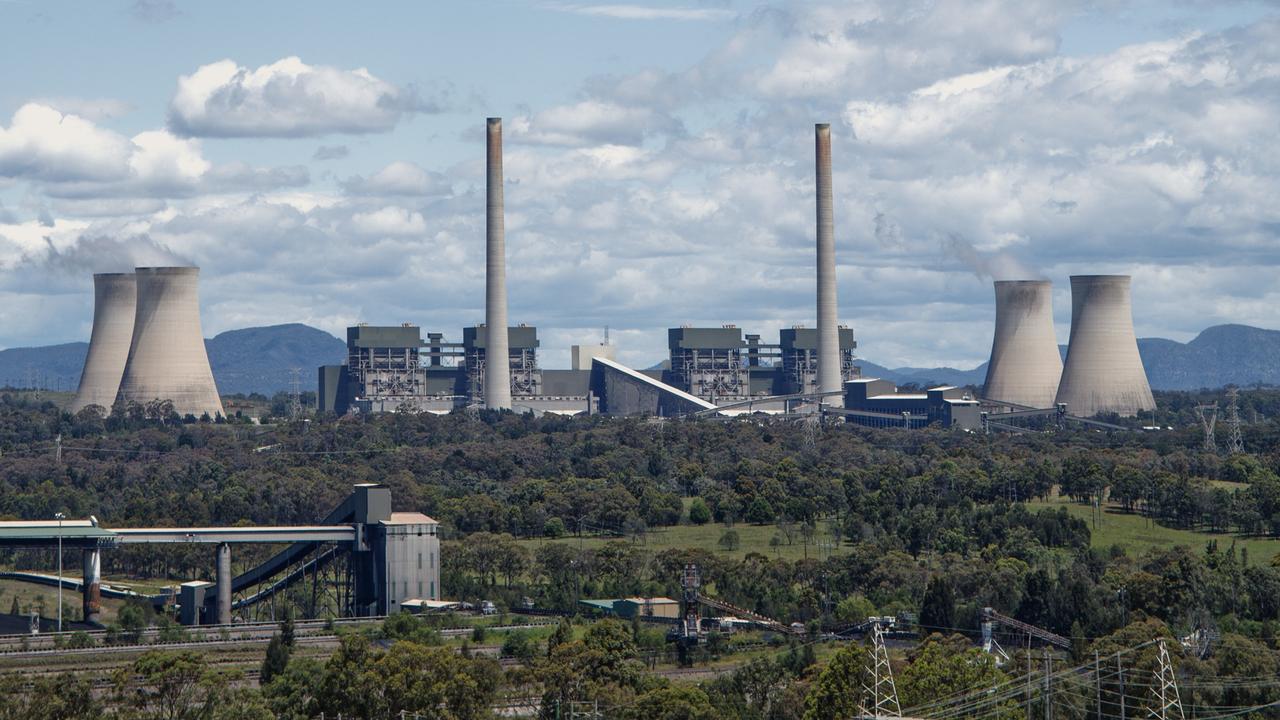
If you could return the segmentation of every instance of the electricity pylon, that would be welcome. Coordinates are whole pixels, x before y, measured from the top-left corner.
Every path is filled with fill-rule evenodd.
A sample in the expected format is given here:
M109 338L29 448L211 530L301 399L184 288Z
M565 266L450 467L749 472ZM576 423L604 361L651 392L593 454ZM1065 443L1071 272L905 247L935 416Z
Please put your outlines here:
M1148 709L1151 716L1154 720L1184 720L1184 714L1174 672L1165 642L1162 638L1159 642L1158 667L1154 673L1154 683L1152 690L1155 697L1155 705Z
M883 627L877 622L872 625L873 648L872 685L863 687L871 707L864 706L862 716L873 718L901 718L901 711L884 638Z

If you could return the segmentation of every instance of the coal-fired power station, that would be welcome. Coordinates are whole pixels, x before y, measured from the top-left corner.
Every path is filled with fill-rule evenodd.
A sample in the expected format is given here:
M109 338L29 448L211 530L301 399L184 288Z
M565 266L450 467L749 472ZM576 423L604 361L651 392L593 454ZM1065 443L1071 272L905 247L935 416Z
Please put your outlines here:
M994 337L982 396L987 400L1032 408L1050 408L1055 401L1063 367L1054 328L1052 308L1052 284L1048 280L998 281L994 282L996 315Z
M136 309L136 282L134 273L103 273L94 275L94 318L89 348L76 396L68 409L73 415L90 406L98 406L100 414L109 411L115 401L128 357L132 338Z
M198 267L150 267L136 269L137 296L131 343L118 394L121 401L145 404L156 400L171 401L178 415L214 418L224 413L208 360L201 329L198 295Z
M1155 409L1155 404L1138 348L1133 326L1129 275L1087 275L1071 277L1072 318L1068 352L1056 399L1058 403L1065 403L1070 414L1086 417L1108 412L1128 416Z

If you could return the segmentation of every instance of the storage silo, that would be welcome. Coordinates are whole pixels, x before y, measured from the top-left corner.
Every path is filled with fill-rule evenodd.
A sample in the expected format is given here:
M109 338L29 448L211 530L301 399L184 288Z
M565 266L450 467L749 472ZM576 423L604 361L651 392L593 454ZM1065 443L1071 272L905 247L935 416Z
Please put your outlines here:
M201 329L198 295L198 267L152 267L136 269L137 298L131 345L119 392L120 400L144 404L156 400L170 400L179 415L200 417L206 414L211 418L224 414L207 355Z
M1071 276L1072 300L1072 322L1067 355L1056 401L1067 405L1067 413L1087 418L1102 413L1115 413L1122 416L1132 416L1156 407L1138 349L1133 327L1129 275Z
M996 306L995 331L983 392L985 399L1036 408L1049 408L1053 406L1063 370L1063 365L1056 338L1052 314L1051 285L1050 281L994 281Z
M103 273L94 275L94 318L89 346L77 393L68 410L74 414L91 405L99 406L108 414L115 401L129 354L136 310L136 283L134 273Z

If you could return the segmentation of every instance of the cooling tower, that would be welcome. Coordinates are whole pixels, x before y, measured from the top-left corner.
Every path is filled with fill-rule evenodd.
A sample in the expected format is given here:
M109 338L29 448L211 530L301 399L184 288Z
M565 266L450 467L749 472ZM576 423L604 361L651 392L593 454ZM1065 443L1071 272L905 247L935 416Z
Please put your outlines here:
M120 400L145 404L157 399L172 401L175 411L181 416L192 415L198 418L205 414L214 417L224 413L208 360L201 330L198 296L198 267L154 267L136 269L137 298L131 345L119 391Z
M115 400L128 357L135 317L136 288L135 277L132 273L94 274L95 301L93 325L89 348L77 393L69 409L73 414L90 405L97 405L109 412Z
M1072 322L1067 357L1056 399L1060 403L1066 403L1068 413L1083 417L1112 412L1126 417L1156 408L1137 346L1132 320L1129 276L1072 276Z
M511 398L506 286L505 281L505 245L501 118L487 118L487 205L486 228L486 337L484 391L485 407L492 409L511 409Z
M1047 281L996 281L994 285L996 304L995 333L983 393L986 399L1039 408L1051 408L1054 403L1063 367L1054 329L1051 298L1051 283Z
M830 124L816 124L815 129L816 171L817 270L817 329L818 333L817 384L819 392L840 392L843 384L837 313L836 269L834 246L834 235ZM826 399L829 404L843 405L840 395Z

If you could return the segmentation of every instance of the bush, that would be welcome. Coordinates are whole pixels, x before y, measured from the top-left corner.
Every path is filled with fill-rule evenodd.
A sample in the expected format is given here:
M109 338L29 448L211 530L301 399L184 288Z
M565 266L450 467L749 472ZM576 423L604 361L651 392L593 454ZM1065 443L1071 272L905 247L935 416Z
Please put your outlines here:
M702 498L695 498L692 502L689 509L689 519L692 524L699 525L703 525L711 520L711 512L705 502Z
M528 631L515 631L507 634L502 646L501 656L515 658L525 661L531 660L537 654L537 644Z

